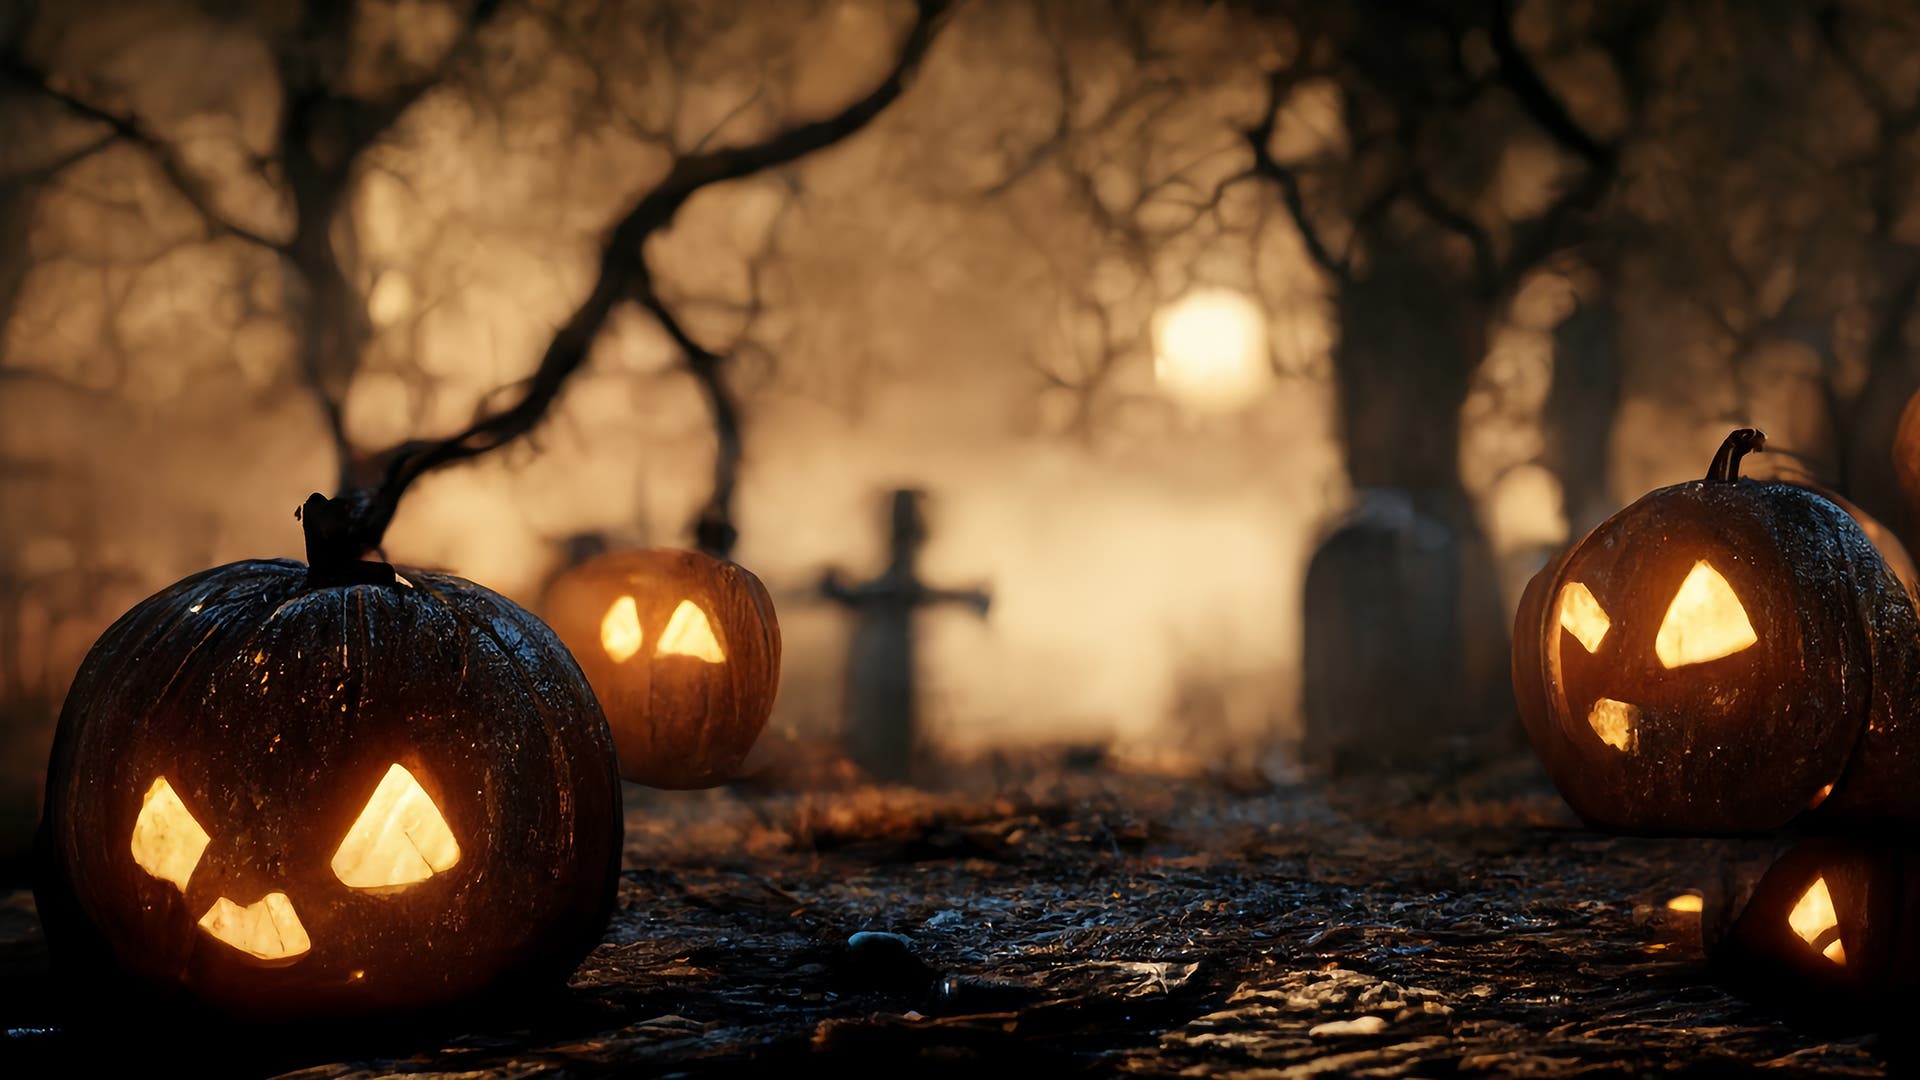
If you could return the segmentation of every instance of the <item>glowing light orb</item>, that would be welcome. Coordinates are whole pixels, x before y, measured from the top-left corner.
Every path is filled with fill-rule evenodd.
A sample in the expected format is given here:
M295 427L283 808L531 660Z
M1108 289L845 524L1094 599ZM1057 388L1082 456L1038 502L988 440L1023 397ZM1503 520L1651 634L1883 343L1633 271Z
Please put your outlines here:
M1272 377L1268 356L1265 316L1249 297L1235 291L1211 288L1193 290L1161 312L1155 321L1155 376L1162 388L1185 405L1200 411L1222 412L1246 406L1264 390Z

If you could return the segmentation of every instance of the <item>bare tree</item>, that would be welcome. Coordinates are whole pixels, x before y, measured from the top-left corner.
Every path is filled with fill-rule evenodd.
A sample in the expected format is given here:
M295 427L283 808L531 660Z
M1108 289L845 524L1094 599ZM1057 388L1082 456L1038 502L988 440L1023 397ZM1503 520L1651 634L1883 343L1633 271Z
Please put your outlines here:
M202 174L182 150L136 112L109 108L16 49L0 55L0 76L20 90L42 95L111 140L140 150L200 219L208 236L234 239L271 255L282 268L288 316L297 328L299 372L319 404L339 457L341 494L355 504L353 546L377 548L402 491L421 473L510 443L538 426L618 305L631 302L649 313L678 345L709 406L717 444L710 497L693 526L699 546L724 558L738 534L731 515L743 440L740 411L725 374L726 356L697 341L663 299L644 251L649 239L669 226L688 199L704 189L782 168L860 131L897 98L933 40L946 0L921 1L893 65L871 90L829 116L776 128L748 141L727 141L730 113L683 149L673 134L635 121L632 130L672 151L663 175L628 198L625 214L608 225L596 276L583 300L552 337L535 372L510 405L484 415L449 439L411 442L372 453L357 453L346 431L343 402L372 337L363 272L351 243L353 196L374 151L422 98L469 72L486 51L488 31L513 4L478 0L464 7L457 30L430 64L386 64L391 73L369 90L353 62L356 5L338 0L308 0L294 19L262 24L283 103L272 151L249 164L262 181L283 194L292 211L286 227L276 232L250 223L223 204L216 179ZM581 33L568 15L593 23L617 15L606 4L559 12L535 4L524 13L552 28Z
M1301 8L1294 17L1306 41L1295 63L1273 71L1264 118L1246 132L1255 175L1273 183L1315 261L1336 285L1339 333L1334 375L1351 479L1357 488L1403 497L1409 518L1355 522L1360 531L1399 530L1400 540L1336 534L1309 575L1309 620L1318 611L1347 629L1307 635L1326 648L1307 659L1309 736L1330 755L1396 741L1406 710L1365 689L1381 685L1380 662L1399 669L1392 683L1423 704L1414 726L1426 732L1476 730L1504 710L1505 625L1487 544L1460 476L1462 407L1487 347L1489 328L1530 272L1585 242L1619 168L1620 148L1586 130L1514 37L1512 5L1433 7L1362 4L1341 9ZM1297 87L1310 78L1333 79L1345 99L1349 154L1328 161L1282 162L1272 151L1276 126ZM1544 137L1556 151L1556 174L1545 202L1528 213L1506 212L1492 196L1501 157L1516 141ZM1636 4L1615 9L1592 35L1629 86L1649 7ZM1403 644L1370 661L1359 642L1384 631L1369 620L1402 621L1423 607L1441 624L1402 626ZM1375 606L1361 605L1355 587L1375 574L1398 584ZM1439 543L1451 556L1411 555ZM1582 359L1603 366L1611 357L1597 353Z
M660 298L645 253L646 240L669 225L688 199L703 189L784 166L860 131L903 92L906 80L930 48L947 4L942 0L919 0L915 19L891 69L872 90L829 117L784 128L754 142L685 154L611 226L591 291L551 339L536 370L513 405L483 417L449 439L403 443L381 454L385 469L377 488L342 493L353 509L340 541L363 552L377 548L407 485L429 470L487 452L533 431L554 402L568 377L579 369L616 305L631 300L654 315L688 354L689 362L700 377L724 432L716 480L724 482L725 501L717 514L712 503L702 515L703 542L710 541L722 552L732 546L734 530L730 520L732 470L737 462L738 420L718 373L721 357L706 351L681 327Z

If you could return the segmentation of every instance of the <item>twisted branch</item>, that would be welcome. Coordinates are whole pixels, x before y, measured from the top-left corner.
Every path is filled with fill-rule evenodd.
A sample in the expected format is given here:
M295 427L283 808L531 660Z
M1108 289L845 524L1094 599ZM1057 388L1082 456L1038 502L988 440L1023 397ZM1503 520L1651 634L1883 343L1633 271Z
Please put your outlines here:
M687 154L611 228L591 291L554 335L517 401L445 439L409 441L382 453L382 481L372 489L345 489L335 500L347 509L341 525L345 542L334 549L377 550L407 488L421 476L443 466L484 454L521 438L537 428L572 375L584 364L591 346L615 307L622 301L635 300L659 316L664 309L653 296L644 249L646 240L669 225L685 203L700 190L789 164L860 132L900 96L936 37L951 0L918 0L915 19L889 72L870 92L827 118L786 128L754 143ZM675 335L698 373L702 355L717 361L682 332ZM661 322L673 334L675 324L667 318Z

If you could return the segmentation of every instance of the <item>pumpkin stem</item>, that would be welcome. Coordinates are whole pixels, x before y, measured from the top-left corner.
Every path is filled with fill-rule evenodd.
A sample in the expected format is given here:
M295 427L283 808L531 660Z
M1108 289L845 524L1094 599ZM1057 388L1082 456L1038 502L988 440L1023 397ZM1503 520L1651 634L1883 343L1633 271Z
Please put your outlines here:
M314 492L295 515L303 524L309 567L309 581L315 585L368 584L395 584L395 572L389 563L364 559L370 550L359 538L355 526L360 518L346 499L331 499Z
M1732 431L1725 439L1717 452L1707 473L1706 480L1730 482L1738 480L1740 460L1748 453L1764 451L1767 436L1763 431L1753 428L1743 428Z

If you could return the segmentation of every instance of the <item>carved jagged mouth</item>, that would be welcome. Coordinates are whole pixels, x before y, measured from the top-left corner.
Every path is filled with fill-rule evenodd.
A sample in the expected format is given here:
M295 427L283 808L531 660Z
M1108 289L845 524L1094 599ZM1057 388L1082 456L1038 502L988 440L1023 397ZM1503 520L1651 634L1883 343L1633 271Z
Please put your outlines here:
M1640 712L1637 706L1610 698L1602 697L1593 704L1588 715L1588 722L1593 731L1604 742L1618 751L1633 753L1638 749Z
M222 895L197 924L216 940L259 960L275 963L289 963L305 955L311 949L311 942L288 896L282 892L271 892L251 904L240 906Z

